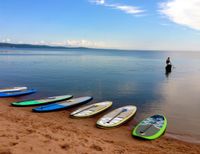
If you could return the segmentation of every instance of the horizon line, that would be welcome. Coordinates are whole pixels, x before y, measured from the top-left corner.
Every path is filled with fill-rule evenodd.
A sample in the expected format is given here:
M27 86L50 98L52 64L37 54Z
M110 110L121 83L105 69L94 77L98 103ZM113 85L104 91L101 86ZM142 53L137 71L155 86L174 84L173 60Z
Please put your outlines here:
M200 51L200 50L174 50L168 49L170 50L164 49L126 49L120 48L122 49L118 48L103 48L93 47L77 46L66 46L62 45L58 46L57 45L41 44L24 43L12 43L4 42L0 42L0 48L5 46L5 45L9 45L4 47L7 48L27 48L29 47L18 47L21 46L31 46L35 48L52 48L69 49L75 49L80 48L85 49L89 49L106 50L113 50L134 51L154 51L156 52L161 51L164 52L162 51L174 52L172 51L177 52L196 52ZM15 47L11 47L12 45ZM1 44L5 44L3 45ZM10 47L8 46L10 45Z

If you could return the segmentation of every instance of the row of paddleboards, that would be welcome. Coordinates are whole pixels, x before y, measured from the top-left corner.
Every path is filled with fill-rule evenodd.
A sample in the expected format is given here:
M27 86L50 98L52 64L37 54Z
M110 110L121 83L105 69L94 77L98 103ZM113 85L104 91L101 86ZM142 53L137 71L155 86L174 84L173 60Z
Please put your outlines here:
M93 99L92 97L88 96L84 97L74 98L72 99L73 95L64 95L60 96L56 96L35 100L28 100L16 102L11 103L11 105L20 107L24 106L34 106L39 105L39 107L33 108L32 111L37 112L47 112L60 110L67 109L74 106L81 105L87 103ZM132 135L138 137L151 140L159 138L165 131L167 126L167 122L166 118L162 115L154 115L152 116L147 118L140 122L132 131ZM131 119L135 114L137 110L137 107L132 105L128 105L116 109L109 112L100 118L96 123L97 127L104 128L110 128L119 126L124 123ZM70 117L75 118L82 118L91 117L100 113L106 110L111 107L113 103L110 101L103 101L105 102L101 102L95 103L81 107L74 111L70 114ZM0 89L0 93L2 93L1 90L5 93L14 93L22 91L26 91L29 89L23 89L19 87L15 87L16 92L15 90L11 91L9 88L10 92Z

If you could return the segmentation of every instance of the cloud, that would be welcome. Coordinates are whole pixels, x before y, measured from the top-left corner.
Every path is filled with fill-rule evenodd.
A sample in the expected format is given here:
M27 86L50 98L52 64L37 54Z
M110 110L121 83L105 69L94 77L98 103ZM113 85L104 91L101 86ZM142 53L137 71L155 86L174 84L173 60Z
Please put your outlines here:
M95 2L97 4L105 4L105 0L95 0L92 2Z
M168 0L167 2L161 3L160 4L160 8L159 12L169 18L169 20L170 20L175 23L189 27L196 30L200 30L200 0Z
M58 41L52 42L41 40L42 41L28 42L25 43L37 45L42 45L57 46L75 47L85 47L96 48L100 48L105 47L105 43L104 42L100 42L96 41L87 40L81 39L83 40L70 40Z
M107 0L90 0L90 2L95 3L95 4L104 6L119 10L125 12L125 13L134 15L139 14L145 12L145 11L139 8L139 7L127 5L121 4L112 4L105 1Z
M50 44L48 45L56 45L61 46L76 47L85 47L98 48L105 47L105 43L103 42L95 41L87 40L81 39L83 40L67 40L59 42L48 43Z
M109 5L109 6L114 8L115 9L121 10L122 11L128 14L136 14L144 12L144 10L142 10L137 7L125 5L113 4L114 5Z
M88 40L84 39L76 40L70 40L72 39L61 41L48 41L44 40L36 41L25 41L17 40L17 41L14 39L11 40L10 38L2 38L1 40L0 38L0 42L5 43L9 43L24 44L28 44L41 45L58 46L75 47L81 47L98 48L108 48L106 43L102 41Z
M82 39L83 40L68 40L60 41L50 42L42 40L40 41L29 43L32 44L43 45L58 46L74 47L85 47L96 48L100 48L105 47L105 43L103 42L98 41L94 41Z
M2 39L1 42L4 43L10 43L11 41L11 39L9 38L4 38L6 39Z

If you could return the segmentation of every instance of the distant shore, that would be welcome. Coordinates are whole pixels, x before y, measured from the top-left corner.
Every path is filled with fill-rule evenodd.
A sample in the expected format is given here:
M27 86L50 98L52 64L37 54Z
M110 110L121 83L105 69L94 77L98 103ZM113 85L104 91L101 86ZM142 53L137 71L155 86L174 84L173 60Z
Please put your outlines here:
M10 102L16 101L13 99L0 99L0 153L5 153L20 154L24 153L28 154L30 153L51 154L57 153L61 154L72 153L80 153L84 154L89 153L128 153L155 153L193 153L200 154L200 148L199 144L189 143L170 138L166 135L155 141L146 141L133 138L130 134L131 128L125 125L118 128L110 129L109 130L99 129L95 127L95 121L99 116L93 118L83 119L73 119L69 118L69 114L73 109L69 111L63 111L47 113L31 113L31 107L26 108L12 107L10 106Z
M73 47L57 46L43 45L27 44L22 44L6 43L1 43L0 41L0 47L2 48L6 48L10 49L15 48L23 48L27 49L26 48L38 49L42 48L40 49L88 49L90 48L82 47Z

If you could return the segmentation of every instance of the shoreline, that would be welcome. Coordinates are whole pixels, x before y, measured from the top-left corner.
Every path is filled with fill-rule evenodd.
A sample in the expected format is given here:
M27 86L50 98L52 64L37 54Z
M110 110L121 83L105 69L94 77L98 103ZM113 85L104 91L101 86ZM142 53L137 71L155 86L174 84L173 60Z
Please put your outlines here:
M46 154L57 153L61 154L66 152L71 153L119 153L200 153L200 148L198 143L191 143L175 139L167 132L165 135L158 139L153 141L148 141L136 139L130 135L131 129L128 124L112 129L100 129L95 127L95 120L102 116L101 114L93 118L81 119L73 119L69 118L69 113L77 108L62 111L45 113L31 113L31 107L11 107L9 103L17 100L10 98L8 99L0 99L0 147L0 153L10 153L14 154L29 153L37 153Z
M200 144L200 143L199 139L195 139L193 136L187 135L183 135L176 133L169 132L165 134L165 136L176 140L188 143L196 144Z

